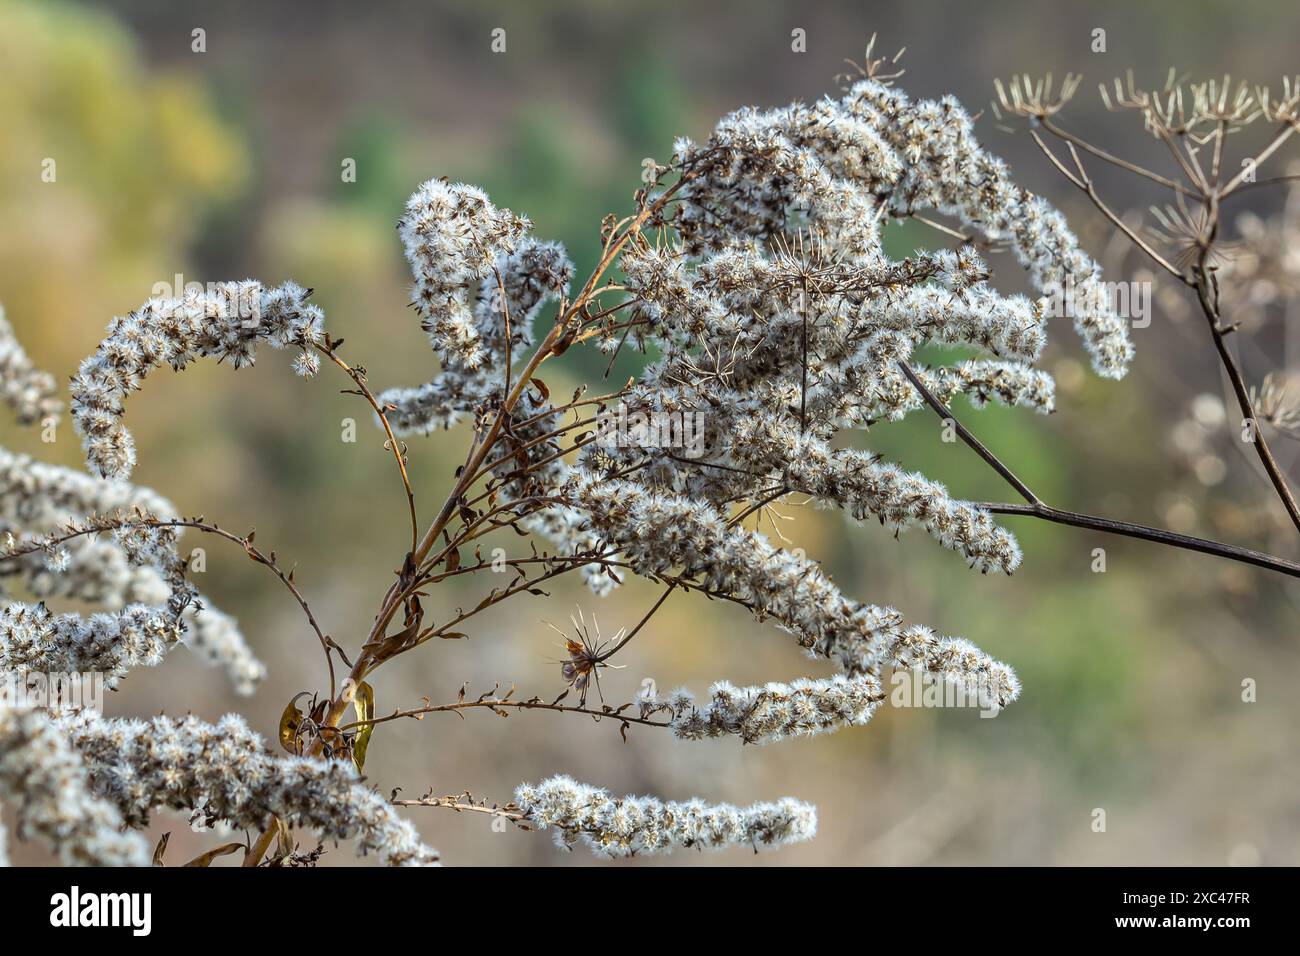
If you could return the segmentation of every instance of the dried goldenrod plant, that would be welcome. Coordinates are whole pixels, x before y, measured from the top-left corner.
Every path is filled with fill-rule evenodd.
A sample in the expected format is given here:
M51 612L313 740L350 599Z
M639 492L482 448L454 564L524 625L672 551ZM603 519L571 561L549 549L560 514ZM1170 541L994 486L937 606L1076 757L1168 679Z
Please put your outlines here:
M328 686L305 690L286 706L272 747L235 715L210 724L194 718L108 719L90 709L0 707L0 799L16 808L17 837L43 837L67 863L164 863L165 846L149 849L137 832L163 807L250 831L248 842L215 846L200 862L242 851L244 866L313 864L321 851L300 852L294 830L345 840L393 865L437 862L400 809L419 806L485 813L612 856L731 846L763 849L813 837L815 809L792 798L745 807L616 795L563 777L521 785L508 803L461 795L390 799L362 776L368 747L390 721L478 709L504 714L543 710L610 720L622 730L657 727L684 742L723 737L756 744L865 724L881 704L886 671L913 668L991 710L1012 703L1021 689L1013 670L971 645L841 591L816 561L760 532L769 509L791 495L897 531L916 527L980 572L1015 572L1023 553L996 513L1024 514L1210 553L1299 577L1300 565L1249 549L1058 509L1044 502L952 415L952 397L1053 411L1053 379L1035 364L1047 338L1047 300L1070 291L1074 325L1098 375L1122 378L1133 354L1127 320L1115 312L1099 272L1058 211L1014 182L1006 165L977 142L971 118L955 99L911 101L895 83L894 63L869 53L840 96L768 111L742 109L722 119L704 143L681 139L624 216L605 219L596 268L580 282L562 246L534 237L531 223L471 186L435 178L411 196L398 229L413 276L412 304L439 360L439 373L414 387L372 391L366 371L345 358L306 288L234 281L146 304L118 319L72 379L70 412L85 447L89 475L0 451L2 571L31 596L8 603L0 616L0 672L20 680L53 671L98 674L111 686L184 643L222 667L240 692L251 693L264 673L230 618L210 607L190 582L176 540L186 529L222 538L268 569L298 605L328 668ZM337 642L319 623L295 575L253 542L128 483L137 454L125 413L154 371L207 359L248 366L260 345L291 350L300 376L334 368L370 406L402 484L411 537L394 545L400 570L380 599L370 632ZM526 698L512 690L380 713L369 679L389 662L469 631L481 612L572 572L602 595L633 573L661 584L664 592L637 622L605 638L584 613L573 621L556 685ZM721 679L698 698L684 690L607 704L599 681L674 594L730 601L788 633L796 646L835 665L836 675L738 687ZM1200 198L1212 210L1243 183L1222 173L1221 140L1252 112L1282 123L1278 146L1295 127L1295 100L1196 91L1196 125L1168 111L1169 95L1122 93L1177 150L1192 185L1156 177L1182 203ZM1027 504L989 505L959 500L932 479L837 439L917 412L938 414ZM572 348L646 351L643 370L622 389L554 396L538 372ZM446 498L426 513L404 440L465 421L473 434ZM0 393L24 423L56 414L51 378L35 371L6 324L0 323ZM438 584L497 570L480 548L498 532L531 539L526 555L502 559L513 575L466 611L439 603ZM1209 227L1183 277L1200 298L1220 348L1227 331L1220 317ZM1045 87L1014 83L1002 107L1053 133L1060 101ZM935 227L938 248L894 259L882 247L882 228L907 218ZM1006 251L1023 269L1036 297L999 292L982 250ZM979 355L945 364L917 358L930 342L966 346ZM44 598L75 597L103 608L92 616L52 613ZM1213 159L1186 149L1203 119ZM1075 184L1094 194L1072 139Z

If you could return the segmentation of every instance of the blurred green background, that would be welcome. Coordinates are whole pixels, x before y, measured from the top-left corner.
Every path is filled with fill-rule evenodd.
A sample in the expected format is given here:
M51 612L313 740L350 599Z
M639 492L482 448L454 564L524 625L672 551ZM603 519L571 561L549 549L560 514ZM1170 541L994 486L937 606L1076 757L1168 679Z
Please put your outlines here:
M85 4L0 0L0 300L37 362L64 377L94 348L105 323L143 302L157 282L292 278L315 289L330 329L378 387L427 381L436 365L407 301L408 276L394 228L406 197L424 179L444 175L483 185L498 203L530 215L540 236L564 240L584 277L593 262L602 215L629 209L644 157L667 159L675 134L702 138L726 110L819 97L876 31L888 52L906 44L904 87L915 96L955 92L973 112L988 107L995 76L1080 70L1087 78L1067 124L1137 159L1159 155L1132 119L1103 112L1094 85L1131 67L1153 83L1172 65L1200 77L1231 71L1263 83L1294 70L1300 11L1293 3L1045 4L604 3L228 3L216 8L149 0ZM882 710L866 729L758 748L726 742L687 744L642 727L624 744L615 726L557 714L437 716L378 729L366 770L379 787L508 799L515 784L561 771L614 790L745 803L792 794L819 804L821 836L811 844L771 854L680 855L655 864L1256 864L1300 863L1298 589L1277 576L1149 545L1010 518L1027 558L1014 578L983 578L917 531L901 537L791 505L785 534L824 562L846 591L973 642L1018 669L1025 695L994 721L967 710ZM142 453L134 479L285 556L330 634L354 649L403 552L404 501L369 415L328 369L310 383L292 377L283 356L267 351L245 372L201 363L179 377L157 372L128 413ZM1171 436L1200 400L1202 413L1225 394L1203 327L1161 313L1134 335L1139 357L1125 382L1097 381L1067 327L1055 328L1044 365L1059 374L1059 412L1049 418L991 409L964 417L1050 503L1296 554L1262 480L1212 413L1195 462ZM129 678L107 704L109 714L242 712L268 737L287 699L323 681L318 647L278 584L235 550L189 538L209 551L200 588L239 621L272 676L252 701L234 699L220 679L183 652ZM465 640L429 646L375 677L380 710L516 683L524 696L559 694L559 646L544 622L564 623L579 603L609 633L635 623L659 592L636 582L601 602L572 584L504 604ZM826 673L781 634L734 608L676 595L601 681L612 703L631 699L646 679L703 693L713 679L754 682ZM492 832L487 818L426 809L414 819L450 864L590 863L587 853L561 854L544 834ZM873 429L867 443L978 500L1007 494L962 446L941 443L933 418ZM1099 216L1084 207L1024 136L1001 133L986 110L977 129L1027 185L1067 209L1091 252L1128 270ZM437 506L466 447L463 429L412 442L412 474L426 516ZM75 466L79 444L66 423L54 448L3 425L0 443ZM212 843L164 813L153 829L173 831L169 859L185 859ZM1141 208L1155 199L1139 183L1094 171L1116 206ZM547 377L554 391L600 374L604 362L578 355ZM434 619L492 586L472 581L433 596ZM1247 372L1259 381L1285 327L1263 328ZM1019 289L1019 268L998 259L1001 286ZM1266 214L1282 197L1259 189L1252 207ZM359 422L360 442L340 441L346 417ZM1258 681L1258 702L1242 703L1242 679ZM1107 572L1091 572L1095 547L1106 547ZM1107 52L1090 51L1096 27L1107 29ZM490 51L492 29L506 30L506 52ZM791 52L793 29L806 30L807 52ZM41 181L44 159L57 161L56 182ZM1106 833L1093 832L1093 809L1106 810ZM356 160L356 182L341 181L344 160ZM205 30L206 52L192 50L194 29ZM925 239L901 232L903 251Z

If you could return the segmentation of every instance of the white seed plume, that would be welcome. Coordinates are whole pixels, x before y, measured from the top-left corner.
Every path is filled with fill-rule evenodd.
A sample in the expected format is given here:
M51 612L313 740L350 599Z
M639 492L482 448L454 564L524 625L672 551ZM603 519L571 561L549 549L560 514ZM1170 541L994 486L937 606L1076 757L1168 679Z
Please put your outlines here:
M472 186L431 179L412 194L398 228L414 276L413 302L423 319L423 325L433 345L446 361L453 356L468 369L476 368L484 358L482 338L474 320L474 299L481 282L490 274L499 257L513 252L517 240L530 228L528 220L493 206L484 191Z
M83 362L72 383L71 413L86 449L89 469L105 478L128 478L136 459L133 439L123 423L125 400L152 370L166 364L179 371L198 358L229 360L236 369L254 362L257 343L264 342L275 348L298 347L304 354L323 340L323 316L319 308L306 302L309 292L290 282L270 290L250 280L217 284L212 291L188 292L179 299L152 299L127 316L113 319L96 353ZM309 374L316 366L311 358L299 360L297 370Z
M1045 414L1053 411L1055 406L1055 382L1048 373L1018 363L972 359L960 362L953 366L941 366L935 369L916 369L917 375L940 400L947 403L957 394L965 394L975 408L983 408L990 400L1006 406L1023 406ZM907 410L921 407L923 399L913 388L910 393L915 399Z
M4 309L0 305L0 401L10 406L20 424L27 425L58 415L61 407L56 397L57 387L53 376L36 368L16 338L13 328L6 319Z
M644 310L658 328L662 358L649 367L626 403L634 411L660 417L695 415L703 419L706 433L692 460L656 445L588 446L581 459L595 473L609 459L637 468L632 480L650 489L702 499L714 505L759 497L763 490L782 483L824 505L844 508L857 520L873 515L895 530L914 524L924 527L941 543L964 554L974 568L1012 572L1021 560L1015 538L972 505L952 499L939 484L862 453L831 449L831 442L844 423L862 427L921 408L923 399L898 368L925 341L947 341L978 346L1001 358L964 360L953 366L917 369L919 376L945 400L965 392L977 406L992 400L1050 411L1054 395L1050 377L1026 364L1042 347L1041 313L1022 298L1002 299L982 286L987 272L972 251L926 255L902 264L867 257L851 268L817 242L802 255L823 264L799 280L833 285L838 290L812 299L787 284L789 251L772 258L754 249L726 249L701 262L693 276L678 250L642 248L624 259L632 291L655 305ZM802 352L802 337L808 337L808 369L789 359ZM899 284L936 281L898 293Z
M223 671L229 680L235 693L241 696L251 696L267 675L266 666L253 655L246 642L235 618L211 606L195 607L187 608L183 620L185 631L181 642L211 665Z
M1044 200L1012 182L1006 164L982 149L972 132L972 118L953 97L912 102L901 90L872 79L857 83L842 101L843 108L864 121L910 162L891 197L891 213L897 214L932 208L960 219L965 226L978 229L988 240L1007 240L1042 295L1060 295L1069 289L1075 298L1075 327L1091 353L1094 369L1104 377L1123 377L1133 354L1125 322L1115 315L1096 263L1083 252L1063 216Z
M873 674L851 677L839 675L826 679L799 679L789 683L771 682L761 686L738 687L728 682L717 682L709 688L709 702L701 707L685 689L675 692L663 704L673 716L672 727L679 738L690 740L728 736L738 736L745 744L761 744L793 737L816 735L867 723L883 699L880 681ZM657 702L643 703L643 711L654 712Z
M891 662L894 666L918 669L936 676L973 698L982 707L990 709L1000 708L1018 697L1021 689L1019 681L1011 668L995 660L964 639L940 637L928 628L917 625L906 627L891 649Z
M843 507L855 518L875 516L894 529L918 524L981 570L1013 571L1021 559L1015 539L972 505L951 499L941 485L860 453L830 450L842 426L867 427L923 408L922 398L899 368L904 361L944 400L965 393L977 407L991 401L1051 412L1055 395L1050 375L1032 367L1045 342L1045 303L996 292L988 283L990 270L970 246L891 261L880 243L881 222L934 208L1013 248L1039 292L1050 297L1069 285L1079 312L1075 320L1101 374L1120 376L1131 352L1126 329L1102 294L1098 267L1081 250L1058 213L1010 181L1005 165L978 147L967 113L951 98L913 103L891 86L868 79L841 98L767 111L742 109L721 120L706 143L678 142L675 159L694 176L677 194L679 244L634 242L621 260L634 316L647 324L636 344L653 343L661 354L642 375L628 405L649 415L704 415L707 433L692 462L660 447L587 448L581 461L594 475L635 465L634 484L713 505L757 499L761 490L784 483L824 504ZM929 368L915 363L915 350L929 343L970 346L987 355Z
M605 539L618 546L637 573L653 577L670 576L708 593L746 604L760 620L769 619L795 636L800 645L815 653L831 657L847 674L879 674L884 667L900 660L904 667L924 661L927 669L941 671L947 679L977 686L986 682L1000 705L1012 701L1020 689L1010 668L985 657L946 652L958 645L922 639L926 629L905 628L897 610L859 603L843 595L814 562L790 551L775 548L756 532L729 525L720 514L695 500L652 493L626 481L596 481L576 475L568 486L575 503ZM974 648L962 641L960 648Z
M1076 297L1075 323L1101 375L1122 377L1132 354L1125 324L1114 314L1095 263L1080 248L1063 217L1047 203L1012 182L1005 164L982 149L973 135L971 118L953 97L913 102L898 88L869 78L856 84L843 98L767 111L742 109L724 118L704 145L680 140L675 155L683 163L706 163L706 172L682 189L683 212L678 221L690 253L720 252L743 237L763 242L798 225L797 214L821 226L847 256L877 253L879 244L877 224L884 216L905 216L933 208L992 239L1008 241L1041 294L1053 296L1069 288Z
M943 486L918 473L906 471L893 464L881 462L875 456L851 449L831 449L824 441L800 435L787 425L775 435L763 429L764 421L752 419L745 428L739 423L731 444L731 461L746 461L765 470L772 468L770 452L773 441L790 450L782 470L791 490L811 495L817 504L842 508L859 522L873 517L894 531L918 525L947 548L961 552L975 568L1012 573L1020 564L1021 552L1014 536L994 523L988 512L951 498Z
M57 720L89 768L96 792L117 807L129 826L145 826L153 810L168 807L178 810L201 810L208 819L251 830L266 827L273 813L291 825L309 828L330 839L356 839L358 854L375 853L388 865L435 865L439 854L421 843L415 830L384 798L364 784L351 763L269 755L260 736L249 729L241 717L230 715L211 725L191 716L179 719L156 717L151 720L105 719L84 711L60 715Z
M452 426L464 416L486 408L503 386L507 349L506 328L508 315L510 364L526 359L534 340L532 327L537 314L550 299L566 293L574 268L561 244L524 237L516 242L508 229L510 242L498 241L499 253L484 276L479 261L451 276L444 261L432 266L423 255L408 255L416 281L416 302L442 359L443 371L422 387L389 389L378 396L381 406L391 406L387 419L397 434L426 434ZM425 235L458 234L463 227L455 218L456 206L443 205L424 211L420 223ZM470 333L457 333L456 340L469 344L462 348L447 347L440 329L448 324L421 304L430 287L444 290L432 299L455 313L457 329L466 328ZM488 222L510 223L509 213L484 213ZM439 223L437 215L448 218Z
M119 832L124 820L116 807L92 793L86 766L51 719L43 713L0 705L0 795L17 810L17 837L24 839L38 835L50 843L63 864L104 866L147 865L148 847L141 835ZM0 834L0 864L3 856L3 834Z
M43 604L31 605L15 602L0 610L0 671L12 672L22 679L27 673L50 672L58 673L95 672L104 674L106 685L112 688L128 670L138 667L157 666L182 635L177 614L165 608L151 608L136 604L116 613L100 613L84 619L80 614L54 614Z
M127 529L121 532L74 538L58 546L64 557L61 568L51 567L45 549L12 559L25 585L38 599L65 598L95 603L105 612L86 619L76 615L53 616L45 607L13 603L0 616L0 666L50 671L74 664L73 670L104 670L111 684L131 667L156 664L178 639L227 674L238 693L250 694L265 675L265 667L256 659L231 618L202 601L184 579L174 529ZM15 535L15 542L40 539L48 532L113 514L137 520L145 515L172 516L179 513L173 504L153 491L121 481L106 481L60 466L48 465L0 448L0 533Z
M950 496L941 484L866 452L837 447L836 436L845 427L866 428L925 408L900 366L904 362L943 402L964 394L977 408L991 401L1051 412L1055 398L1052 378L1033 366L1046 342L1046 303L994 290L989 268L970 245L892 260L879 237L888 220L933 209L1012 249L1043 297L1070 288L1077 326L1101 374L1119 377L1132 354L1126 329L1101 293L1100 274L1054 209L1013 183L1004 164L978 146L970 118L954 99L914 102L887 84L866 79L841 98L765 111L742 109L721 120L706 143L677 142L674 159L693 175L675 197L676 242L638 238L619 260L631 302L626 316L645 323L629 335L633 345L658 351L627 398L625 411L653 416L703 416L705 432L689 455L655 441L588 444L574 468L559 459L502 483L501 498L520 502L521 527L550 536L562 554L614 552L642 575L670 576L743 604L794 633L805 648L831 656L848 675L867 678L898 662L931 670L1000 704L1019 693L1013 672L965 644L904 623L894 609L861 604L842 595L815 564L772 545L759 533L729 526L732 502L757 502L774 484L895 531L918 526L981 571L1013 572L1023 559L1017 541L985 511ZM472 387L465 360L444 354L444 366L461 363L399 405L402 426L442 425L470 409L492 412L496 386ZM501 304L464 277L481 275L486 257L463 268L411 256L419 284L426 269L464 312L465 340L483 345L505 317ZM486 224L501 221L485 197L438 184L434 215L425 232L440 235L467 207ZM934 343L974 348L983 354L933 366L916 361L916 349ZM557 419L543 416L512 438L521 444L553 427ZM510 459L521 469L558 451L556 442ZM608 590L613 578L593 563L584 569L596 590ZM500 345L474 357L475 369L503 361ZM527 501L557 496L563 504L529 510ZM516 422L539 415L527 401L511 417ZM611 351L622 340L611 332L600 344Z
M632 796L614 798L605 790L576 782L567 776L555 776L536 785L525 784L516 789L515 800L530 822L540 829L554 829L557 845L567 848L581 841L594 852L615 857L663 853L678 849L709 849L742 846L758 850L811 839L816 831L816 809L793 798L741 808L725 804L710 805L698 800L666 803L654 798Z

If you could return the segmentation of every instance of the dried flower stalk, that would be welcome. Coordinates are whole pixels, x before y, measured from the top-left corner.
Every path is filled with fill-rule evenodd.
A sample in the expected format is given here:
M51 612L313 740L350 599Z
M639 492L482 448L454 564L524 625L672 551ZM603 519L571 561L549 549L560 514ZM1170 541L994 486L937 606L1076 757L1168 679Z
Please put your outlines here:
M22 675L43 669L94 670L116 683L186 639L249 691L262 673L230 617L201 606L176 543L186 527L237 545L291 591L323 652L330 686L299 694L284 708L277 758L240 718L110 720L89 712L0 708L0 791L20 808L20 837L40 833L67 862L144 862L137 830L161 807L263 833L245 851L244 866L271 862L315 862L286 848L291 827L346 840L394 865L438 862L395 806L426 806L490 814L617 857L686 848L775 847L814 836L815 810L791 798L747 807L623 796L561 776L520 788L504 807L469 796L386 801L361 780L367 749L388 721L483 709L505 716L538 709L672 731L678 739L763 743L866 724L882 703L884 677L895 667L929 674L990 710L1014 702L1021 689L1013 670L971 645L844 594L817 562L761 533L767 510L794 495L897 532L916 526L981 572L1015 572L1025 556L996 514L1026 515L1196 550L1300 577L1300 565L1249 549L1058 509L1044 502L951 413L953 397L1052 412L1053 379L1036 365L1046 339L1047 300L1069 293L1075 327L1098 375L1122 378L1134 353L1126 325L1061 213L1014 182L1006 165L976 141L972 119L955 99L911 101L868 50L868 64L841 96L774 110L742 109L723 118L705 142L677 141L672 162L636 195L632 214L603 223L598 263L581 285L562 246L533 237L531 223L472 186L432 179L412 195L398 229L413 276L412 302L441 366L425 384L374 393L362 368L346 360L302 286L231 282L175 299L153 299L113 324L73 379L71 408L93 478L0 451L1 571L35 597L84 599L104 609L89 619L14 600L0 614L0 673ZM210 357L242 368L261 344L296 350L299 375L335 365L376 415L404 486L412 533L368 633L344 646L324 633L295 577L252 542L126 483L137 453L124 423L126 400L154 369ZM605 640L580 617L554 698L501 692L379 713L370 678L388 662L438 638L461 637L478 613L575 571L600 595L634 572L664 585L662 597L632 626ZM698 704L686 691L611 705L599 680L672 595L697 592L742 606L836 668L836 674L742 688L720 680ZM1276 98L1222 84L1177 91L1117 90L1116 107L1140 111L1149 130L1174 144L1186 182L1149 173L1181 203L1199 198L1210 218L1188 218L1196 250L1185 280L1198 294L1220 348L1224 329L1211 264L1218 202L1244 187L1240 175L1222 183L1222 138L1258 116L1283 125L1265 160L1296 125L1295 88ZM863 431L918 411L937 414L1026 504L982 504L960 500L927 476L840 443L846 429ZM425 434L469 420L474 437L447 497L422 531L402 435ZM584 344L614 358L626 347L653 353L636 380L606 395L553 396L538 374L544 363ZM1077 151L1132 167L1055 126L1079 81L1017 82L999 89L1002 112L1030 119L1067 143L1075 170L1048 156L1105 211ZM23 423L56 411L48 386L0 319L0 388ZM514 575L471 608L427 623L425 606L442 580L506 568ZM891 259L880 240L891 219L933 224L949 247ZM997 291L985 256L1004 248L1019 262L1038 298ZM480 550L494 533L532 539L498 568ZM936 343L977 353L923 364L917 350ZM1208 170L1188 143L1212 146ZM1279 403L1259 395L1281 428Z

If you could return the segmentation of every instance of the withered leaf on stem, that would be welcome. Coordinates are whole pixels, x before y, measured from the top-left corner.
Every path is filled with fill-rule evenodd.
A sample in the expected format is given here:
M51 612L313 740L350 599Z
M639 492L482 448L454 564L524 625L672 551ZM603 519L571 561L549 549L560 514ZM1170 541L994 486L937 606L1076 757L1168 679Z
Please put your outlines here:
M307 696L307 692L301 692L292 698L283 711L279 723L278 736L281 747L290 753L297 754L298 750L296 743L298 731L301 725L304 715L296 706L297 699Z
M358 684L353 700L353 705L359 722L371 721L375 714L374 690L367 682L363 681ZM352 749L353 760L359 772L363 771L369 743L375 724L363 722L357 733Z
M152 856L152 865L158 867L164 866L163 858L169 841L170 831L162 834L155 847Z
M247 849L243 843L231 842L206 852L184 864L184 867L193 867L204 868L209 867L216 858Z

